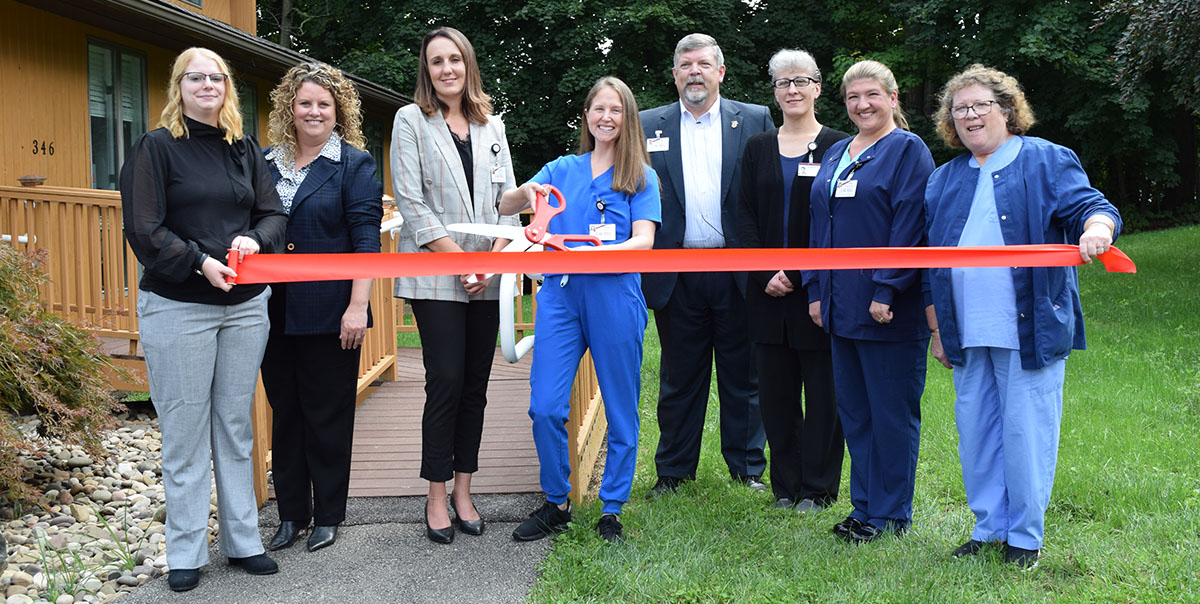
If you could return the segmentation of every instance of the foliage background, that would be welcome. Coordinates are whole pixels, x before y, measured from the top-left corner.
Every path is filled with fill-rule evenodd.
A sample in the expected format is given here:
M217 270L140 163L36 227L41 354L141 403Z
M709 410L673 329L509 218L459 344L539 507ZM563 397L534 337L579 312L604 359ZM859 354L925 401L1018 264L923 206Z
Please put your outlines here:
M1031 132L1077 151L1095 185L1122 209L1128 230L1200 221L1197 176L1198 106L1192 100L1200 86L1200 7L1194 0L1000 0L975 4L946 0L812 0L802 4L781 0L638 0L616 3L593 0L542 0L533 4L511 0L260 0L259 34L409 95L414 89L421 36L434 27L448 25L462 30L476 47L487 91L505 120L519 180L533 174L544 162L574 149L583 97L595 78L612 73L628 82L642 110L677 100L670 72L674 43L694 30L715 35L724 51L727 67L722 96L774 106L765 68L769 56L779 48L798 47L811 51L826 74L818 115L824 123L848 131L852 128L836 98L841 75L854 61L870 57L887 63L897 75L914 130L926 140L939 163L955 156L933 133L930 122L940 87L953 73L977 61L1013 74L1024 86L1040 121ZM370 116L386 129L391 116Z

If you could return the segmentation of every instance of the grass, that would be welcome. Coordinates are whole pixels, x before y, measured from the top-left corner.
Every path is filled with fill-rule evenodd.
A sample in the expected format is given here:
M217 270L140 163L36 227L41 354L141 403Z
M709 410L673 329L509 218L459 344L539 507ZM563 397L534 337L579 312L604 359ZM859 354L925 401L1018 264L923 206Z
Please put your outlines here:
M1004 562L998 548L974 559L950 560L948 552L968 538L973 525L961 482L950 373L931 361L924 399L921 450L916 484L914 528L907 536L858 547L839 542L829 528L851 510L845 497L829 509L803 517L771 508L771 496L731 484L720 455L714 378L698 478L675 495L650 502L644 497L654 480L653 452L659 438L655 414L659 349L653 326L647 331L641 407L641 443L632 498L622 517L628 541L609 547L591 531L599 515L598 502L577 508L573 529L557 538L529 598L536 602L1184 602L1200 602L1200 302L1200 226L1132 235L1117 242L1140 267L1137 275L1107 274L1097 264L1079 270L1090 349L1074 353L1068 363L1057 477L1047 519L1045 547L1039 568L1025 574ZM848 457L841 492L848 494Z

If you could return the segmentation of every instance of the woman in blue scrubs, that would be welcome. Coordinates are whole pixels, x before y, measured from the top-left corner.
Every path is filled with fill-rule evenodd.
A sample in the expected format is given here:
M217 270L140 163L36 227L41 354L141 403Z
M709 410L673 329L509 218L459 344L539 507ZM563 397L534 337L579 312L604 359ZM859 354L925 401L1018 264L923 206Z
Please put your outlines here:
M635 467L639 427L638 409L643 336L648 316L637 272L614 274L547 275L537 297L538 308L531 376L530 414L540 463L540 479L547 501L513 532L515 540L536 540L565 530L571 519L568 499L570 470L566 426L572 385L583 352L591 350L608 421L608 450L599 496L604 506L595 531L608 542L622 540L622 529L618 517L630 493ZM551 234L593 234L601 240L604 245L570 244L578 252L651 249L661 213L658 179L650 164L636 104L630 89L616 77L605 77L596 82L585 100L579 154L559 158L545 165L529 182L504 194L500 206L501 215L513 214L529 206L553 184L566 198L566 209L550 221Z
M1045 515L1053 485L1061 420L1066 358L1072 349L1084 349L1083 321L1075 267L930 269L929 278L941 333L935 332L932 354L947 368L952 367L956 394L955 411L965 492L977 520L970 539L952 552L954 558L977 554L989 542L1003 544L1006 561L1028 570L1037 564L1043 540ZM1110 247L1122 225L1119 213L1091 184L1074 152L1039 138L1023 136L1035 118L1016 79L1002 72L976 64L951 79L944 88L936 118L938 133L950 148L964 148L968 151L937 169L930 178L925 196L930 246L989 246L1023 244L1078 243L1083 261L1089 262Z
M919 269L863 269L803 272L803 283L808 292L810 318L830 333L837 406L851 460L850 487L853 512L834 527L835 534L852 543L870 542L884 535L903 533L910 525L919 440L920 408L926 369L926 351L933 322L932 307L925 310ZM847 112L859 130L855 136L835 143L827 152L812 186L810 247L905 247L921 245L925 223L923 203L925 184L935 165L928 149L918 136L907 131L894 75L883 63L862 60L847 71L840 86Z

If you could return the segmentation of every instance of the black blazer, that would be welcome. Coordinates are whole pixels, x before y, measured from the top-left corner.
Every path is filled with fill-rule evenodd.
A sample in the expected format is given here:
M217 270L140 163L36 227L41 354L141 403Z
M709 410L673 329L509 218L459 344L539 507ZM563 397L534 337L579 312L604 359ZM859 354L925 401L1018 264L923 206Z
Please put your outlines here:
M288 219L284 253L379 253L381 248L379 231L382 218L382 186L374 176L376 164L369 154L342 141L341 162L334 162L323 156L317 158L294 197ZM350 301L352 281L298 282L272 285L277 295L272 295L272 331L295 335L339 334L341 319ZM267 161L272 176L277 182L280 175L273 161ZM368 327L373 323L368 307Z
M657 249L677 249L682 247L686 222L685 217L685 197L680 144L680 129L681 107L678 101L667 105L643 111L639 113L646 138L664 137L670 140L668 150L649 153L652 167L658 175L661 188L661 226L656 232L653 247ZM722 137L721 213L722 229L728 248L745 247L738 241L737 208L739 176L738 169L746 140L752 136L774 128L770 110L764 106L734 101L721 97L720 102ZM649 309L664 308L672 295L677 273L644 273L641 278L644 296ZM739 287L745 282L744 272L733 273Z
M778 140L778 129L752 136L746 144L741 167L739 239L744 248L783 248L783 178ZM791 348L801 350L829 350L829 336L808 317L808 297L801 283L800 270L786 270L785 274L798 289L779 299L764 292L765 287L777 271L757 271L749 273L746 288L749 334L752 342L768 344L782 344L786 341ZM793 180L789 203L788 248L808 248L811 219L809 201L813 178L790 175ZM817 147L813 154L813 160L819 164L832 143L849 137L844 133L824 126L816 138Z

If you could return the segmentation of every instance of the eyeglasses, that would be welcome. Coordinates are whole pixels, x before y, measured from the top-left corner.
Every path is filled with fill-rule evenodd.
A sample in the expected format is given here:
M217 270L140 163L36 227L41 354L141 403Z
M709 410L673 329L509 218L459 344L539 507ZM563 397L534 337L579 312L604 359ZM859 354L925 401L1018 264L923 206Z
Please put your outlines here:
M786 89L793 84L798 88L805 88L814 83L819 83L818 79L804 76L800 76L793 78L781 78L773 80L771 83L774 89Z
M206 78L214 84L223 84L229 77L228 75L221 73L206 74L199 72L187 72L183 74L183 79L190 83L197 84L202 83Z
M996 100L989 100L987 101L980 101L970 105L962 105L956 106L951 109L952 116L956 119L966 119L969 110L973 110L976 115L980 117L986 115L992 111L992 106L1000 102Z

